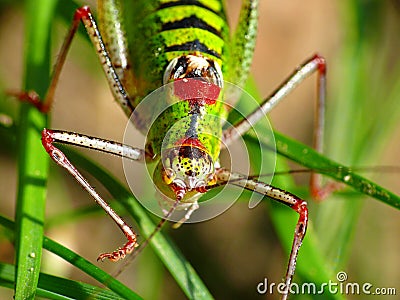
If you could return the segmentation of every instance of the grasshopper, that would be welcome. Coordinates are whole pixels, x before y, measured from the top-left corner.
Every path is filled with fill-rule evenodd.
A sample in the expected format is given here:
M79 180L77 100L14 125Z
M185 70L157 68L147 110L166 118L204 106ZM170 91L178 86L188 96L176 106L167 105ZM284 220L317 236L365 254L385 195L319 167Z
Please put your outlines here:
M99 138L61 130L43 129L41 142L51 158L70 173L107 213L121 229L127 239L126 244L112 252L100 254L98 259L116 261L133 252L138 245L137 234L107 203L73 165L55 143L65 143L106 152L136 161L155 163L153 181L165 208L164 220L168 219L175 210L183 209L188 212L177 224L185 223L199 207L198 199L201 195L218 186L230 184L261 194L286 205L299 214L284 282L286 289L290 286L295 270L297 255L306 232L308 217L307 202L295 195L248 176L233 172L220 166L219 159L221 150L233 143L269 112L288 94L306 78L317 72L318 80L316 131L314 147L321 152L323 138L326 71L326 61L321 55L315 55L299 66L259 107L232 126L226 128L222 127L230 112L230 107L225 100L232 97L226 87L230 82L242 87L247 78L254 50L257 29L258 1L254 0L243 1L238 24L232 35L227 24L224 7L222 1L135 1L131 3L114 0L98 1L98 24L87 5L76 10L71 27L62 47L55 66L50 86L43 102L34 92L18 94L20 99L29 101L45 113L49 111L54 98L54 93L71 43L81 21L85 27L98 56L114 98L137 129L147 136L144 149ZM159 103L138 110L148 95L168 85L166 97L160 97ZM312 189L315 194L319 192L319 175L312 174ZM127 23L124 14L127 10L134 12ZM281 297L286 300L288 290Z

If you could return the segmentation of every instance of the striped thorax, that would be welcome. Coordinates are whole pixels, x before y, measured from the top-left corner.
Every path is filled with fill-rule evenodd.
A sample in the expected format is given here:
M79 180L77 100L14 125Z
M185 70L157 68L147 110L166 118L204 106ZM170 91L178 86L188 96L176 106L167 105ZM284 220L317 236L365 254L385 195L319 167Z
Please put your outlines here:
M212 151L219 148L220 132L210 132L208 125L210 121L220 123L219 115L211 115L206 112L211 107L216 106L221 96L221 90L223 86L223 76L218 63L199 54L195 55L187 54L173 59L166 69L164 76L164 83L172 82L173 89L172 96L179 101L174 106L184 105L188 109L186 117L179 118L176 124L171 126L164 138L160 161L154 173L154 181L159 191L168 198L181 201L185 207L185 202L195 202L202 192L206 192L206 187L216 183L215 166L218 155L212 156ZM220 124L215 128L220 128Z
M223 104L223 83L225 70L223 64L226 60L229 32L221 1L150 1L145 4L132 3L131 11L141 11L141 15L134 15L130 33L132 48L133 68L139 89L139 94L147 95L161 86L167 84L172 88L172 104L164 109L150 125L148 114L138 116L135 126L147 133L146 151L150 156L160 158L153 175L154 182L160 192L171 201L195 202L201 192L205 192L205 187L215 183L215 166L218 162L222 132L222 124L226 118L227 112ZM139 96L133 99L133 106L140 106L143 99Z

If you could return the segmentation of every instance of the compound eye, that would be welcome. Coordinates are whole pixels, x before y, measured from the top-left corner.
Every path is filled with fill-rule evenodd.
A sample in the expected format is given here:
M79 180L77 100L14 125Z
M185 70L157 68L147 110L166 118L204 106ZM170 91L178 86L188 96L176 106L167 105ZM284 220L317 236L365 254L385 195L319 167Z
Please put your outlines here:
M223 88L223 82L220 74L222 74L222 72L217 62L213 62L213 64L207 69L208 76L211 80L211 84L212 83L220 87L221 88Z
M164 182L168 185L170 185L176 177L176 173L170 168L164 168L162 172L162 178Z
M166 69L163 78L163 84L167 84L170 80L175 79L174 77L175 77L177 72L183 73L183 69L181 66L177 71L176 68L179 60L178 58L174 58L169 64Z
M217 182L217 178L216 174L209 174L207 178L207 185L210 186L215 185Z

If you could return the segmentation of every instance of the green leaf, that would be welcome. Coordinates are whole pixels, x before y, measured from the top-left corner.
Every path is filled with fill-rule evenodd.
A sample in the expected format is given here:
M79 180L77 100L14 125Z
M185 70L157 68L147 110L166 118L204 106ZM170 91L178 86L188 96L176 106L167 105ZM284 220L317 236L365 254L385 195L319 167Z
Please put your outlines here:
M95 295L96 299L113 300L126 299L128 298L123 298L111 291L81 282L75 281L54 276L42 273L40 273L36 295L48 299L92 299ZM0 263L0 285L10 288L14 287L15 266L7 264ZM142 299L139 297L132 297L128 299Z
M335 162L327 158L310 147L283 135L275 131L274 133L276 141L276 149L279 154L299 164L317 172L328 176L347 185L364 194L379 200L400 210L400 196L397 195L360 175L353 171L352 168ZM245 138L258 146L259 141L267 148L271 147L268 143L264 143L258 139L250 135L246 135Z
M15 218L17 223L16 252L16 274L15 295L16 299L34 299L40 269L46 190L46 183L48 168L48 158L42 147L40 140L40 132L47 124L47 117L28 104L22 104L20 113L18 137L18 191L16 213ZM51 24L56 2L55 0L26 1L25 11L26 15L25 82L24 90L35 90L40 96L44 96L49 81L50 65L50 40Z
M139 296L123 284L105 272L82 257L67 248L48 238L44 236L43 243L43 248L57 255L70 263L112 290L118 295L119 295L125 299L141 299ZM0 215L0 224L5 228L12 233L16 225L11 221ZM50 283L46 279L42 279L42 283L46 285ZM60 293L69 293L68 288L66 288L66 291L57 291ZM56 292L54 288L52 292ZM49 292L52 290L47 290L45 291Z

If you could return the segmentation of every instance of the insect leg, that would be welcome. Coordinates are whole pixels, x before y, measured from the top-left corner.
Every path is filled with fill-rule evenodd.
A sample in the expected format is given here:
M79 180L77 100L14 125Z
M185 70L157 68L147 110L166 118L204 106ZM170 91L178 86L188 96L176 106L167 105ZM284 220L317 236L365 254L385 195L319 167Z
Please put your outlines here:
M232 173L225 169L220 168L216 172L218 181L225 182L259 193L288 206L299 214L299 218L295 230L294 237L286 273L285 280L286 294L282 294L282 299L287 299L287 292L292 280L295 270L297 256L306 232L308 221L308 210L306 201L305 201L286 191L277 188L265 183L250 179L243 175L236 173Z
M239 18L239 22L232 39L231 56L235 58L229 62L230 66L227 80L235 83L241 86L243 86L248 75L253 56L255 45L258 21L258 0L247 0L243 2Z
M236 125L225 130L222 137L224 144L229 145L240 136L247 132L252 126L267 114L282 100L304 80L316 72L318 73L318 92L317 103L318 101L317 110L317 119L316 123L320 129L317 132L316 137L319 141L315 144L322 148L322 144L324 121L325 95L325 89L326 66L325 59L319 55L315 55L295 70L275 91L260 104L261 105L245 118L237 123Z
M126 223L108 204L95 190L67 158L64 153L53 145L53 143L60 142L89 148L139 161L143 161L145 157L144 150L137 149L120 143L114 142L69 132L44 129L42 132L42 144L52 159L59 165L64 168L70 173L107 213L119 227L125 235L128 241L124 246L111 253L104 253L99 255L98 260L103 260L107 258L113 261L117 261L133 251L138 245L136 233Z
M197 201L195 201L189 208L187 212L181 220L180 220L172 226L175 229L179 228L180 226L190 219L190 218L194 211L197 211L195 210L199 209L199 205Z
M313 147L319 152L323 152L323 147L325 120L326 78L326 60L321 56L316 54L301 65L268 97L260 104L260 106L233 127L226 129L223 133L223 146L229 145L233 141L248 131L252 126L267 114L282 100L304 80L317 72L317 102L314 120ZM330 183L326 186L322 188L322 175L313 172L311 176L310 185L311 194L317 200L325 197L330 193L338 188L338 183Z
M109 56L119 79L126 90L131 97L137 94L137 86L129 56L129 50L126 32L123 20L123 4L118 0L97 0L97 11L99 28L102 35L105 46L107 48Z
M50 85L44 100L42 102L39 97L34 91L24 92L11 92L9 93L24 101L30 102L34 105L41 111L46 113L50 110L54 97L55 90L58 83L60 74L66 59L67 54L74 36L75 35L81 20L98 54L99 59L104 71L113 96L128 116L133 112L134 108L131 104L129 96L125 88L121 82L113 65L104 43L97 25L88 6L84 6L76 10L71 27L65 39L57 59L52 75Z

